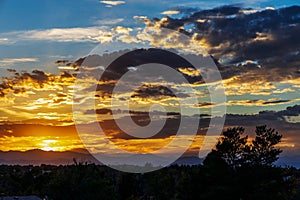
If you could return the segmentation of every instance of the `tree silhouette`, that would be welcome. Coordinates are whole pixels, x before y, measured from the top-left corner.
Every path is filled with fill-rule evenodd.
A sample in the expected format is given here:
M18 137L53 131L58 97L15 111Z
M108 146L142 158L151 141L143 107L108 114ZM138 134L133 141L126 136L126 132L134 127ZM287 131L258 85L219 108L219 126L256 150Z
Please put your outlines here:
M276 145L280 143L282 138L282 134L281 136L275 129L269 128L268 129L265 125L263 126L257 126L255 132L256 132L256 136L249 148L249 164L255 166L271 166L274 162L278 160L278 156L283 151L278 148L276 148Z
M257 126L255 131L256 135L252 141L248 140L248 136L244 136L244 128L240 127L230 128L224 131L222 136L213 151L208 155L204 161L204 168L208 177L217 185L213 187L213 190L219 192L210 194L210 199L218 199L223 195L229 195L231 199L243 199L247 200L258 199L292 199L293 195L291 191L298 187L295 182L287 172L282 168L273 165L282 151L276 146L281 142L282 136L272 128L267 128L267 126Z
M217 155L224 159L229 166L234 169L244 166L271 166L274 162L278 160L278 156L283 151L276 147L281 141L282 135L275 131L275 129L269 128L268 129L266 125L262 126L257 126L255 132L256 134L255 139L250 142L248 140L248 136L243 136L245 128L239 127L230 128L224 131L223 135L217 144L215 150Z
M216 151L227 163L227 164L233 168L237 168L238 167L242 164L244 157L246 145L248 138L248 136L243 137L244 131L245 129L242 127L233 127L235 128L230 128L223 132L223 136L219 141L216 146Z

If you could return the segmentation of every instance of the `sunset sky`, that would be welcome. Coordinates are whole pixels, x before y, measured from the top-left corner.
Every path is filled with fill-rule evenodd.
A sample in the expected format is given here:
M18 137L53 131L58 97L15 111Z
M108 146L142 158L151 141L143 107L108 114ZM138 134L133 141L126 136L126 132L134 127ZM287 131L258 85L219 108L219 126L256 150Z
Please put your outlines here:
M34 149L65 151L84 147L78 135L74 120L74 107L76 111L76 122L80 130L95 133L95 138L89 139L95 151L108 154L117 151L101 142L101 137L97 137L97 131L91 130L90 124L99 122L107 137L117 146L124 150L142 153L155 151L170 143L174 137L179 116L192 121L197 117L201 118L197 136L193 140L188 153L197 155L211 116L220 117L217 113L212 113L211 109L227 105L225 127L243 126L251 137L256 125L267 125L278 130L284 136L280 146L284 151L283 155L289 157L300 156L300 38L300 6L297 0L280 1L254 0L243 2L234 0L228 1L182 1L178 0L170 1L140 0L108 1L86 0L79 1L57 0L33 1L1 0L0 5L0 70L2 79L0 85L0 151L14 150L23 151ZM145 41L164 48L168 45L165 38L150 34L146 31L156 31L163 28L179 32L188 36L192 42L185 44L174 42L174 49L189 52L202 48L214 59L224 81L210 84L223 84L227 100L223 104L211 101L205 84L200 77L202 73L180 62L174 62L173 68L186 77L191 85L160 83L159 79L144 78L143 85L130 93L119 94L117 103L110 107L111 97L108 92L117 81L117 74L129 71L136 74L139 70L130 62L120 62L113 66L106 79L95 81L95 73L103 70L101 60L108 60L118 52L128 52L137 48L147 48ZM168 121L163 130L151 138L143 139L131 137L118 128L112 117L126 121L130 116L126 115L123 99L130 96L131 119L140 124L147 124L150 118L146 112L154 103L166 107ZM193 87L193 94L197 95L198 103L187 103L188 113L180 113L178 106L179 100L189 100L191 92L188 87ZM83 89L75 85L77 75L84 66L87 73L81 84ZM163 118L161 112L153 109L152 114L157 121ZM181 142L165 150L169 153L176 152ZM189 133L180 136L179 141L191 140ZM91 58L98 63L86 63L81 58ZM167 88L171 88L179 94L175 96ZM133 59L139 59L143 52L139 52ZM158 53L150 52L150 59ZM96 84L96 91L89 88Z

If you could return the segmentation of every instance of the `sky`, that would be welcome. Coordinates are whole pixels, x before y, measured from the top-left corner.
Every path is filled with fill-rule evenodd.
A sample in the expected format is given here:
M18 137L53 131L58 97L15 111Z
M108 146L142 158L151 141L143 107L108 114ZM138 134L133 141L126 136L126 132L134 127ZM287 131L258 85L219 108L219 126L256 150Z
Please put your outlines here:
M84 148L84 144L92 151L111 154L117 150L101 142L101 138L94 129L94 124L99 123L108 138L118 147L124 150L141 153L153 152L167 145L164 151L171 155L180 147L184 147L187 141L191 141L187 153L194 154L198 152L209 125L209 119L223 116L220 108L227 107L224 127L241 126L246 127L246 133L253 137L254 126L265 124L279 131L284 137L280 145L286 157L299 156L300 100L300 61L299 56L300 10L298 1L261 0L243 1L173 1L135 0L105 1L87 0L75 1L61 0L29 1L0 0L0 70L2 78L0 85L0 150L5 151L13 150L22 151L33 149L60 151ZM145 48L150 47L172 48L190 54L197 50L205 52L201 58L213 58L223 80L215 81L209 85L216 88L223 84L227 101L223 102L211 101L208 89L201 76L204 72L195 70L182 60L172 61L158 57L163 64L169 64L187 79L188 84L169 82L161 82L160 74L143 76L138 75L142 70L137 67L141 58L151 59L158 55L171 56L162 52L151 51L144 55L144 50L133 55L130 60L122 59L111 66L110 73L104 73L105 77L97 81L96 73L102 72L107 60L137 48ZM142 139L130 136L120 129L113 116L125 125L130 118L146 127L149 122L149 115L145 113L149 108L154 108L150 113L154 122L167 119L166 125L156 135L146 139ZM194 137L186 130L192 130L193 126L187 125L177 143L167 146L175 137L174 127L178 126L180 117L191 121L202 118ZM126 91L119 94L114 105L110 108L112 87L119 81L126 89L133 87L135 78L143 84L131 93ZM157 31L164 28L189 37L188 43L180 41L180 36L174 34L158 35ZM164 107L168 115L163 117L161 110L153 107L153 103ZM178 106L179 101L184 101L187 113L182 113ZM130 72L128 80L119 80L119 74ZM125 98L131 98L129 106L132 116L128 116ZM199 102L194 104L190 89L191 87ZM83 69L86 76L78 76ZM161 69L151 70L162 73ZM82 58L91 58L85 62ZM170 36L175 40L170 42ZM81 139L90 141L85 143ZM175 96L172 92L180 94Z

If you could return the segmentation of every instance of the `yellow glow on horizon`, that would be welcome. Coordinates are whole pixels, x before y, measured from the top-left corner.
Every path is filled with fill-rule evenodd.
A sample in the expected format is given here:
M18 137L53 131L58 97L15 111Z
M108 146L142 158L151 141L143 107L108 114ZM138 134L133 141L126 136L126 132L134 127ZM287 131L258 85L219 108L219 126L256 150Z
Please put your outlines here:
M0 150L3 151L20 151L22 152L30 150L39 149L46 151L59 151L59 152L72 150L73 149L80 149L84 148L83 144L81 143L80 139L75 136L63 136L59 137L47 136L17 136L19 137L11 136L5 136L1 138L0 139Z
M42 146L41 150L48 151L55 151L57 150L57 146L56 148L55 145L57 142L57 140L43 140L43 141L40 145Z

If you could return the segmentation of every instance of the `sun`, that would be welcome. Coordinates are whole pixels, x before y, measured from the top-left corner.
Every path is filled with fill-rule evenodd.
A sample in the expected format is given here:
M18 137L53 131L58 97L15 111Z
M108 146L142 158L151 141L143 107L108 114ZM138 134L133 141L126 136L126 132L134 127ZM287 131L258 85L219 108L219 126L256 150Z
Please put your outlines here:
M59 148L54 145L57 143L57 140L43 140L41 144L40 143L41 148L39 149L46 151L57 151L58 149Z

